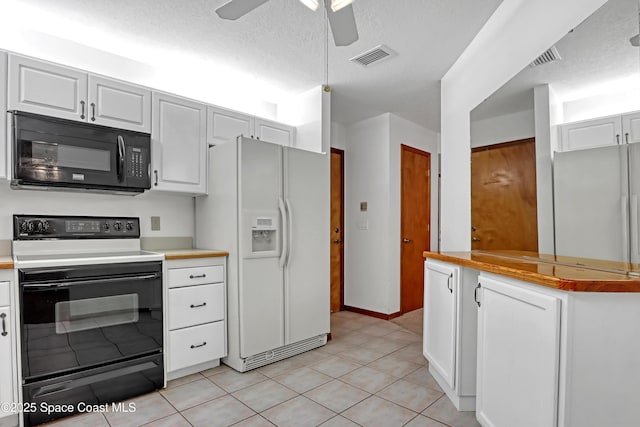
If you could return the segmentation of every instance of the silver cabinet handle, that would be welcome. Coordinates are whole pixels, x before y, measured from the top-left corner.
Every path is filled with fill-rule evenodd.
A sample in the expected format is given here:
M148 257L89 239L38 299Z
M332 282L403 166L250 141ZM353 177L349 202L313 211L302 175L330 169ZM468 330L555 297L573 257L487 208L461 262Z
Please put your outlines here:
M481 287L481 285L479 282L474 291L474 300L479 308L481 305L481 304L478 298L478 292Z
M81 119L85 119L85 101L80 101L81 109Z
M629 133L627 133L629 132L625 133L625 143L628 144L629 142Z
M192 279L201 278L205 278L206 276L206 274L202 274L198 275L190 275L189 278Z
M2 331L1 335L3 336L7 336L8 333L6 327L6 314L1 312L0 317L2 320Z
M158 186L158 170L156 170L158 169L154 170L155 180L154 186Z
M452 276L453 278L453 273L452 273L448 276L447 281L447 287L451 294L453 293L453 288L451 284Z
M617 144L620 144L620 134L616 134L616 138Z
M196 345L191 345L190 348L193 349L205 346L207 344L206 341Z
M91 103L90 106L91 104L92 111L92 115L91 120L94 121L96 120L95 116L95 112L96 108L95 103Z
M206 302L201 303L203 304L198 304L196 305L192 304L191 303L190 308L197 308L206 306Z

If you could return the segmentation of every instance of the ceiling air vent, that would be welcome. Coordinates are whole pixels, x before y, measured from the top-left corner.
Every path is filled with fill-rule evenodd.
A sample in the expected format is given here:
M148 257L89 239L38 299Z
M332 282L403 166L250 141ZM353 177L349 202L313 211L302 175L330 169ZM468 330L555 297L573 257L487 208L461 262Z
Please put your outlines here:
M366 67L379 62L383 60L388 59L395 55L395 52L391 50L391 49L384 45L379 45L369 50L350 59L350 60L359 64Z
M553 46L550 48L533 61L529 66L533 68L542 65L562 59L561 57L556 47L557 46Z

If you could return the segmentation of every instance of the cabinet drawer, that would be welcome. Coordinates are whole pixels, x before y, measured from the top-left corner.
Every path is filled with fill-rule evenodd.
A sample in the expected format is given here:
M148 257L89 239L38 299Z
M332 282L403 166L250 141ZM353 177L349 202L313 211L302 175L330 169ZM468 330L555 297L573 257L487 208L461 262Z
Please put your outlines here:
M168 361L168 371L173 371L198 364L214 360L225 356L225 321L217 322L169 332Z
M174 269L169 269L169 288L174 288L179 287L210 283L224 282L224 266L207 266L205 267L194 267Z
M9 282L0 282L0 306L9 306L11 305L10 296L10 286Z
M224 288L224 283L184 287L169 290L169 329L172 330L207 323L224 319L224 301L225 297Z

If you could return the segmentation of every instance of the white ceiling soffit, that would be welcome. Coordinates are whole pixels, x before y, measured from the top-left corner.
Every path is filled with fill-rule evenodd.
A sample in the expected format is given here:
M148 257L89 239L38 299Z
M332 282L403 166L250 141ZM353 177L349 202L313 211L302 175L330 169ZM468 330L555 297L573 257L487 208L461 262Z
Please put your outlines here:
M249 79L250 87L270 87L273 98L260 98L276 103L278 94L283 97L307 91L325 82L325 23L323 13L312 13L298 0L271 0L233 22L220 19L214 11L228 0L1 0L0 11L6 22L35 22L39 12L46 18L38 21L38 31L71 40L147 64L155 68L173 67L181 78L207 89L215 82L224 82L229 89L242 83L222 79L217 72L221 67ZM358 27L359 40L349 46L335 47L329 32L328 61L328 76L332 91L332 120L345 124L387 112L391 112L428 128L438 131L440 126L440 80L503 0L356 0L351 4ZM393 47L397 54L392 61L380 62L366 69L348 60L372 47L382 44ZM18 13L15 5L31 8L35 13Z

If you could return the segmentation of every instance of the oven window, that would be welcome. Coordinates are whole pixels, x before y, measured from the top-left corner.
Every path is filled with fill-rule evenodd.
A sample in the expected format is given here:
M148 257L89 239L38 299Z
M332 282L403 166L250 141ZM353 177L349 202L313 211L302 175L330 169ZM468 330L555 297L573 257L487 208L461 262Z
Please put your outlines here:
M126 294L120 295L59 302L55 304L55 325L57 334L66 334L72 332L101 328L111 326L138 322L138 313L139 307L138 298L138 294Z

